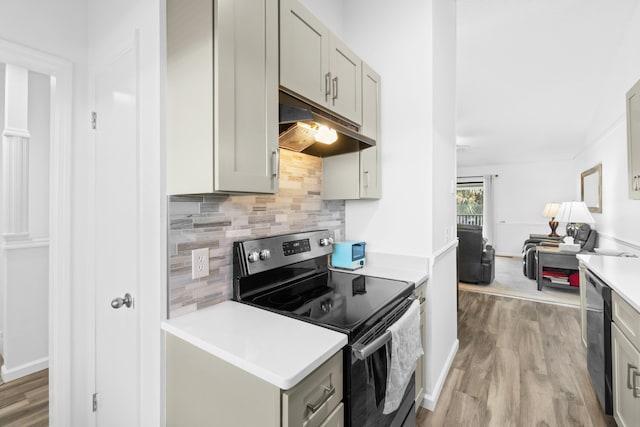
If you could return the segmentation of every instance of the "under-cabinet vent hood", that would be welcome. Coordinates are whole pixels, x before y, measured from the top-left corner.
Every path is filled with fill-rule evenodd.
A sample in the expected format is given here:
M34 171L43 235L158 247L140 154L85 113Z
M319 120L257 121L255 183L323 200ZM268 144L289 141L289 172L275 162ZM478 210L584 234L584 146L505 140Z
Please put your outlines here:
M319 157L323 157L359 151L376 145L374 140L361 134L358 126L309 104L281 90L279 97L280 101L279 120L280 128L279 147ZM330 144L317 141L316 135L322 125L337 132L337 140Z

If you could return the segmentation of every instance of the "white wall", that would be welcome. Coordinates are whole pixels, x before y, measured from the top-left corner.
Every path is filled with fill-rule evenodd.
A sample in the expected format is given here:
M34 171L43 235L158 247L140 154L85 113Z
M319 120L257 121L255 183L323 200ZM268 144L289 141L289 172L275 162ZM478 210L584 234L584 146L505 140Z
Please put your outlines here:
M632 200L628 198L628 177L626 127L625 94L640 77L640 51L637 46L640 39L640 4L636 9L629 28L614 60L610 65L610 72L597 94L601 99L597 113L587 134L587 148L573 161L574 175L579 178L581 172L602 162L602 214L593 214L600 237L599 246L640 253L640 200ZM580 194L579 179L574 180L574 198L578 198Z
M580 178L575 172L570 161L562 160L556 160L540 163L502 164L458 168L458 176L478 176L494 174L499 175L494 181L494 246L498 255L513 256L521 255L522 244L531 233L540 234L550 234L550 229L548 223L549 219L543 217L542 213L546 203L576 200L576 180ZM564 225L560 225L558 231L559 235Z
M345 35L347 44L381 75L381 128L380 145L382 160L382 199L373 201L346 201L346 234L348 239L365 239L371 251L422 256L430 256L432 249L432 169L433 126L432 109L432 41L431 26L425 23L431 22L431 1L405 0L399 2L355 0L345 2Z
M432 191L431 198L432 220L431 234L432 244L431 267L431 277L427 287L426 323L425 328L427 350L425 355L426 395L423 399L423 406L433 411L458 348L457 331L457 278L456 274L455 193L452 187L456 172L456 151L455 147L456 135L455 114L456 82L456 1L434 0L431 23L433 30L432 78L433 114L433 146L431 158L432 178Z
M311 11L311 12L333 32L340 38L344 40L344 23L345 19L344 8L345 0L299 0L301 4Z

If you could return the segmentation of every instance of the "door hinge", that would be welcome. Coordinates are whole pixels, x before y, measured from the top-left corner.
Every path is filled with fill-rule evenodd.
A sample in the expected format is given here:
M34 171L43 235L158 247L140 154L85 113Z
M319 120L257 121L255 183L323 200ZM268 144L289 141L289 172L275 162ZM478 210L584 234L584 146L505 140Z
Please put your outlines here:
M97 114L96 112L92 112L91 115L91 127L94 131L97 127Z
M92 411L95 412L97 411L98 407L98 394L96 393L94 393L92 397Z

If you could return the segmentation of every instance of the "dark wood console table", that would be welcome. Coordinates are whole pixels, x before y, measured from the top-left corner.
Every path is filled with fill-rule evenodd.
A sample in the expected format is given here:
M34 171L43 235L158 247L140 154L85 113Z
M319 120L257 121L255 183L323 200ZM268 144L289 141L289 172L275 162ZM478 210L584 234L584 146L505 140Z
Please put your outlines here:
M543 277L543 270L546 268L555 268L578 271L578 261L575 252L565 252L561 251L556 247L549 247L539 246L536 248L537 266L537 287L540 292L545 281Z

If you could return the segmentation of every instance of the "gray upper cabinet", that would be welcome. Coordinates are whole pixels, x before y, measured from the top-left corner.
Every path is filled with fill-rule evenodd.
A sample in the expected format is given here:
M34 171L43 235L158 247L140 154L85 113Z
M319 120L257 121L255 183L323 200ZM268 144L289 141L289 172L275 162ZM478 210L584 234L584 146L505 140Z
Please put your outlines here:
M380 81L380 76L376 73L365 63L363 63L362 70L362 125L361 132L365 135L370 137L376 141L376 146L363 150L360 154L360 168L361 172L360 189L360 198L381 198L381 159L380 116L380 96L381 92Z
M377 141L376 146L357 152L323 158L322 198L326 200L341 199L377 199L381 197L381 176L380 119L380 77L367 64L363 63L362 68L362 91L361 95L362 111L362 121L361 132Z
M358 57L341 41L334 35L330 32L330 65L331 93L330 108L338 114L349 119L358 124L362 123L362 97L361 93L362 89L362 60Z
M327 105L330 99L331 82L329 76L329 30L309 11L296 0L280 0L280 84L292 91L320 105Z
M167 194L240 193L276 193L278 189L278 0L167 0Z
M333 34L308 10L296 0L280 0L280 85L292 92L309 100L359 125L362 119L361 100L361 72L362 60Z
M632 199L640 199L640 80L626 94L627 122L628 156L629 190L629 197Z

